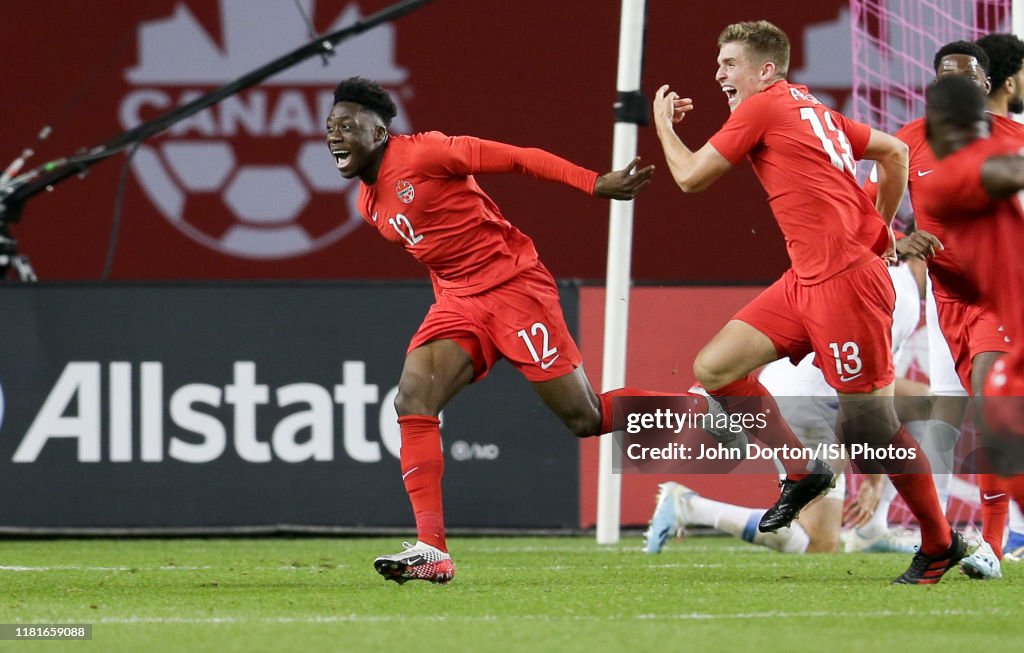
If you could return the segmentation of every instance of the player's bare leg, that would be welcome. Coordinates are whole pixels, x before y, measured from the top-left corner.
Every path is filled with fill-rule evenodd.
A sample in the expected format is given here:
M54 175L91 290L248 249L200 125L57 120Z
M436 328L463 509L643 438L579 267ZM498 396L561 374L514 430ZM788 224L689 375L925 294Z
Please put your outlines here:
M755 369L780 358L779 354L770 338L753 326L738 320L730 320L697 355L694 362L693 371L698 381L709 391L720 388L746 377Z
M800 514L798 522L808 534L809 543L805 553L835 553L839 551L843 517L843 509L846 487L843 471L846 464L846 460L839 459L828 461L836 471L841 482L822 496L812 501Z
M749 429L750 434L772 447L796 450L803 446L785 421L774 399L750 372L781 357L771 338L754 327L740 320L731 320L698 354L694 363L694 372L698 380L713 397L730 413L756 414L765 418L765 428ZM835 473L826 462L815 460L808 464L798 459L781 460L786 470L788 478L781 483L780 499L764 515L758 527L761 532L769 532L790 524L804 506L834 485Z
M805 553L836 553L839 549L843 501L841 496L833 498L827 495L811 502L801 513L797 521L808 535L809 542Z
M600 402L581 366L570 373L548 381L536 382L532 384L536 392L548 408L552 410L577 437L584 437L601 433L602 415Z
M400 417L410 415L428 415L436 417L447 403L473 379L474 371L471 357L462 347L452 340L435 340L408 353L405 360L395 400L396 411Z
M464 349L452 340L431 341L407 354L395 401L402 436L401 465L403 481L411 502L417 527L418 539L415 545L407 545L402 553L378 557L374 562L375 569L383 576L400 584L412 579L419 579L437 583L447 583L454 577L455 569L446 547L441 486L444 464L438 415L444 406L473 379L474 373L472 359Z

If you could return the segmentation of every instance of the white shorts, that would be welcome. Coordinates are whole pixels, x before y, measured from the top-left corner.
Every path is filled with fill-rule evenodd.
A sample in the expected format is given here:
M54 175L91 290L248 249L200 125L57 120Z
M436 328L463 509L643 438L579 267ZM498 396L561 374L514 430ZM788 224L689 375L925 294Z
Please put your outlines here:
M902 377L906 372L913 354L908 344L919 326L921 315L921 299L918 284L909 265L902 263L897 266L892 266L888 268L896 293L896 301L893 317L892 336L894 365L896 369L897 378Z
M929 277L926 286L926 325L928 340L928 375L930 383L930 394L938 396L967 396L967 392L963 387L956 372L955 363L948 344L940 328L935 300L933 295L931 282Z

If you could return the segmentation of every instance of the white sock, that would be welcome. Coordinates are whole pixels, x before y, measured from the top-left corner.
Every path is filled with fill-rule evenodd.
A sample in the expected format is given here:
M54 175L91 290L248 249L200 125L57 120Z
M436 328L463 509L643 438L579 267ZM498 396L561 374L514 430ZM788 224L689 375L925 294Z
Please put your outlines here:
M1011 500L1009 504L1010 508L1009 513L1009 530L1019 533L1024 533L1024 515L1016 502Z
M877 537L889 529L888 517L890 508L892 502L898 493L887 476L882 482L881 495L877 509L867 524L857 529L859 534L865 538Z
M762 533L756 528L765 509L755 509L728 504L712 500L694 494L685 497L687 512L687 522L712 527L749 542L770 548L783 553L804 553L809 545L809 537L805 531L797 522L771 533Z

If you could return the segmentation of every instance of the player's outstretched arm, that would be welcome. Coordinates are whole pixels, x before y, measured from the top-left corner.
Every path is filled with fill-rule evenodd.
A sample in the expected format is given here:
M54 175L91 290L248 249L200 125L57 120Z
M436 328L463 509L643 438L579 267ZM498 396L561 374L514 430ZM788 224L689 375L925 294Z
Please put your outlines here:
M982 185L988 194L995 199L1004 199L1024 189L1024 157L1016 156L1000 156L990 158L983 164L981 174Z
M664 85L656 92L653 104L654 123L671 173L678 186L685 192L700 192L708 187L732 166L709 142L695 152L689 149L679 138L675 132L674 125L682 120L689 111L693 110L693 101L689 98L680 98L675 92L669 91L668 85Z
M621 200L631 200L649 183L654 171L654 165L638 168L640 157L635 157L627 167L621 170L609 172L599 176L595 184L593 194L598 197Z
M876 161L877 182L876 208L886 222L891 225L905 193L908 182L909 158L909 148L903 141L885 132L873 129L862 157Z

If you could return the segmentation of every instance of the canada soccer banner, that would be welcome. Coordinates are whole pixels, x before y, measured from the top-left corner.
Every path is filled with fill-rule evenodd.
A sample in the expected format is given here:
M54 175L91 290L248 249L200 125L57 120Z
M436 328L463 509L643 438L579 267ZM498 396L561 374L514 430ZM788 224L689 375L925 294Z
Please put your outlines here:
M379 237L355 211L356 184L340 177L325 146L324 125L337 81L357 74L381 82L398 104L397 132L434 130L544 148L602 173L610 165L620 2L526 0L512 4L438 1L339 44L331 57L308 60L179 123L159 135L28 201L13 234L44 280L99 280L110 258L110 279L424 278L424 270L404 252ZM389 6L388 0L156 0L144 2L83 1L57 3L19 2L5 17L0 49L9 109L0 125L0 166L27 149L35 150L25 169L74 154L176 108L309 42L311 29L324 35ZM812 85L818 97L845 109L850 87L849 14L840 0L766 7L763 2L739 0L726 7L708 3L649 2L643 91L648 98L662 82L694 97L698 107L682 127L688 143L699 145L727 118L726 101L714 80L717 33L732 20L768 17L790 33L793 43L792 79ZM746 166L707 193L685 197L670 180L652 129L641 130L639 154L662 169L637 203L634 276L642 280L770 280L786 267L785 248L757 182ZM601 278L604 274L608 203L560 186L514 175L489 175L480 180L511 221L536 240L542 256L556 277ZM44 141L36 137L44 126L52 127Z
M400 434L393 405L407 342L433 299L427 284L262 284L222 285L17 285L3 291L8 317L0 347L0 532L141 531L412 528L412 516L399 471ZM576 440L510 366L502 364L482 384L469 387L442 413L447 522L451 528L574 528L578 520ZM576 289L565 288L567 319L575 324Z

